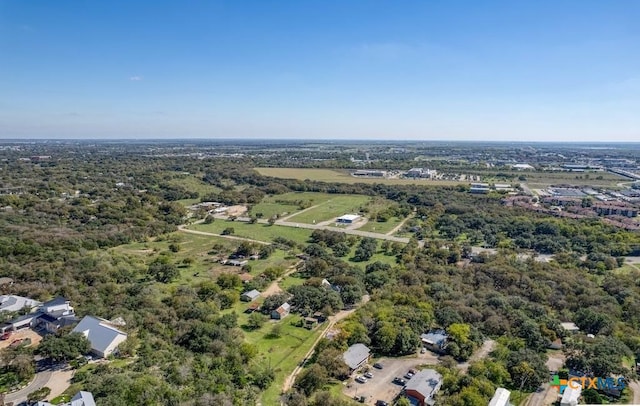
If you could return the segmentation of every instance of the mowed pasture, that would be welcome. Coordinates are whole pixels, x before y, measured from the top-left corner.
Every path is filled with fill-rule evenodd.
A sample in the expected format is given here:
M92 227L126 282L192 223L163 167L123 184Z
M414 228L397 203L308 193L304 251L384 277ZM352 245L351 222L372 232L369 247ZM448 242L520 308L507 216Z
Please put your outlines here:
M250 215L262 214L262 218L269 218L273 216L283 216L290 215L307 207L321 203L331 199L334 195L325 193L309 192L292 192L283 194L266 196L260 203L256 204L251 208Z
M262 175L278 178L341 183L346 183L353 184L358 183L373 184L377 183L382 184L409 185L436 186L449 186L469 183L465 182L442 180L408 179L393 178L389 179L383 178L369 178L355 177L351 175L349 170L302 168L253 168Z
M313 230L301 228L255 223L257 224L252 224L236 221L232 221L216 219L213 223L207 224L196 224L187 227L190 229L216 234L221 234L225 229L230 227L234 229L232 236L250 239L270 243L277 237L281 237L298 242L307 242L309 239Z
M395 217L393 217L385 222L379 222L374 219L370 219L362 226L357 228L358 230L378 233L385 234L391 231L396 227L401 224L404 219Z
M333 195L330 199L295 215L287 220L291 222L312 223L318 223L330 220L336 217L346 214L358 213L360 209L367 205L372 198L362 195Z

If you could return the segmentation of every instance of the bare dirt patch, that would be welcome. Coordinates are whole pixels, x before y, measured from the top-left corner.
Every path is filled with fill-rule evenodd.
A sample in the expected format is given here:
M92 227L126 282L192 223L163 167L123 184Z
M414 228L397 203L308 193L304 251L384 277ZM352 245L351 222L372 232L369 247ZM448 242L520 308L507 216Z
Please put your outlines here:
M7 348L13 341L29 338L32 340L30 346L37 346L40 342L42 340L42 336L32 330L27 328L28 329L22 329L12 333L10 337L6 340L0 341L0 349Z

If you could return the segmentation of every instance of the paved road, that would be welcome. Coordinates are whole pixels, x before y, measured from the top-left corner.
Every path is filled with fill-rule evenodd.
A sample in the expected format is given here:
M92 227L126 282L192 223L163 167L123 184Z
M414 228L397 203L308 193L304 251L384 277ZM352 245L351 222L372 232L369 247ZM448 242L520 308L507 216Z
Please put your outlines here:
M15 392L9 393L5 395L5 403L9 403L18 404L27 401L27 396L31 393L45 386L49 381L53 373L52 369L40 372L36 373L34 380L30 383L24 388Z

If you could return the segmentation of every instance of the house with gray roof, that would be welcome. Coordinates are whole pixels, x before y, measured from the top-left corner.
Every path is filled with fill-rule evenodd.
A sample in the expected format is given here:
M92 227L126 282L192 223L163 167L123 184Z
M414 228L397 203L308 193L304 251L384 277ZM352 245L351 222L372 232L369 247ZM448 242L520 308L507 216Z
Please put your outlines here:
M80 391L72 398L70 402L58 404L58 406L96 406L92 393L84 391ZM41 401L36 403L36 406L52 406L54 405L48 402Z
M29 298L13 295L0 295L0 312L16 312L21 310L26 309L30 312L43 303Z
M353 371L364 365L368 362L370 355L370 349L365 345L361 343L351 345L343 355L343 359L345 363L349 366L350 370Z
M118 345L126 340L127 334L119 330L108 321L103 319L91 316L85 316L80 322L71 332L81 333L85 335L91 344L91 349L93 353L100 357L104 358L110 355L116 350Z
M421 335L421 340L425 348L426 348L432 351L440 353L444 351L449 337L444 330L433 330L429 332Z
M431 406L435 404L435 400L434 399L442 384L443 378L438 372L432 369L426 369L418 372L408 381L405 387L405 394L409 399L412 404L419 406Z
M247 302L251 302L255 300L259 297L260 297L260 293L258 290L254 289L253 290L243 293L240 298L243 301Z

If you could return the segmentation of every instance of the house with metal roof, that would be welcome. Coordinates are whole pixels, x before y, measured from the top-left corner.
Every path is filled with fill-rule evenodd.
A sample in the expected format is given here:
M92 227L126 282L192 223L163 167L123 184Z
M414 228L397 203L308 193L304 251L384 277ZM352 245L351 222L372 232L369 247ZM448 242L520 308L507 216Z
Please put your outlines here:
M93 353L100 357L104 358L110 355L116 350L118 345L126 340L127 334L121 331L116 328L106 320L91 316L85 316L80 322L72 331L84 334L91 344L91 349Z
M432 369L426 369L418 372L408 381L405 387L405 394L414 405L421 406L429 405L430 406L435 404L434 397L441 387L443 379L441 375L436 371Z
M287 316L290 312L290 308L291 308L290 304L289 304L285 302L280 306L276 309L272 311L271 316L272 319L280 320Z
M361 343L357 343L350 346L344 354L343 352L343 359L352 372L365 364L366 364L369 359L370 355L370 349L365 345Z
M91 392L81 391L74 395L70 402L58 404L58 406L96 406L95 401ZM41 401L36 403L36 406L52 406L54 405L48 402Z

